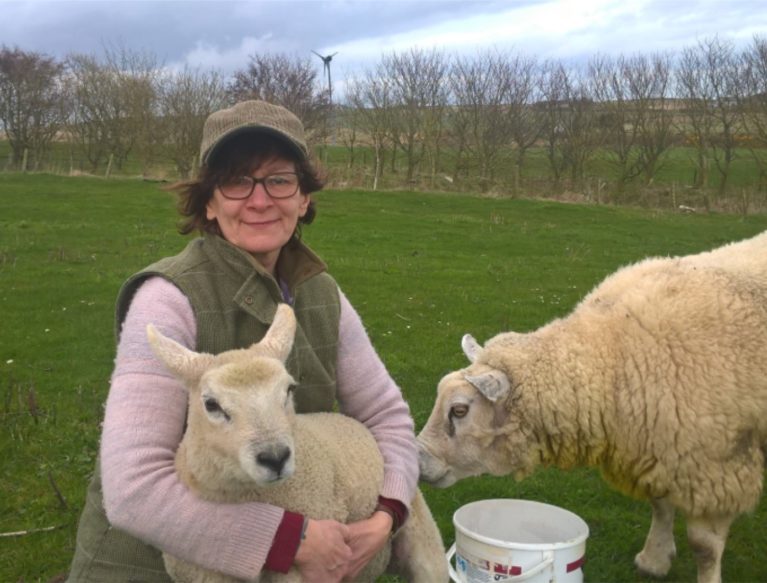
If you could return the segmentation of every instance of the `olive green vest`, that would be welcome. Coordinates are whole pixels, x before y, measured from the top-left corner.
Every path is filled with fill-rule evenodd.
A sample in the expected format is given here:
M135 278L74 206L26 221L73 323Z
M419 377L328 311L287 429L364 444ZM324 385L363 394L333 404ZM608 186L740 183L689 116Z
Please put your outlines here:
M194 312L197 326L197 351L215 354L229 349L246 347L261 339L270 325L278 303L285 302L279 284L250 255L217 236L208 235L191 241L179 255L161 260L129 278L120 291L117 302L116 325L117 336L136 290L147 277L160 276L172 282L188 297ZM295 239L283 248L276 268L281 280L287 284L298 323L294 346L286 364L289 372L298 383L294 393L297 412L330 411L334 405L336 390L336 368L340 306L337 284L325 271L325 264L307 247ZM73 582L169 582L159 551L122 531L111 527L104 512L98 461L78 528L77 545L68 581Z

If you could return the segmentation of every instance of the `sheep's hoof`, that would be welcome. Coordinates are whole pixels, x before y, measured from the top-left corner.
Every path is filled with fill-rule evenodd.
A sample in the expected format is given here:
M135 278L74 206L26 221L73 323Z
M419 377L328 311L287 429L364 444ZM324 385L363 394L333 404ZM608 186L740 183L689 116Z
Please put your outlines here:
M634 562L636 566L642 574L649 576L658 578L665 577L671 568L672 562L676 555L676 549L672 549L669 553L661 554L659 553L652 557L645 549L636 555Z

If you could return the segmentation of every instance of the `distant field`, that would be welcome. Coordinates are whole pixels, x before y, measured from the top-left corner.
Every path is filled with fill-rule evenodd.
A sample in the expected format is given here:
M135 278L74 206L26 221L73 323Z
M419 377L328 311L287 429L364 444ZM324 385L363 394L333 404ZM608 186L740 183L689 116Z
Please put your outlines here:
M619 266L649 255L687 254L753 235L767 228L767 216L683 214L601 206L407 192L367 192L353 190L319 193L317 223L305 229L305 239L320 253L362 317L374 343L409 402L419 429L431 411L436 383L443 374L466 363L459 346L461 336L469 331L481 341L504 329L529 330L569 311L596 283ZM172 198L155 184L133 179L70 178L0 173L0 388L1 394L0 533L56 527L52 530L0 538L0 581L46 581L67 570L73 549L76 526L98 445L99 430L114 352L112 321L114 298L123 279L156 258L179 251L186 241L174 231L176 217ZM474 477L446 490L423 488L448 544L453 541L452 513L461 505L481 498L508 497L539 500L568 508L583 517L591 528L585 570L586 581L645 581L633 569L633 556L641 547L650 521L649 508L609 490L595 472L547 469L518 484L507 478ZM767 581L767 500L756 512L735 521L724 558L724 581ZM694 581L695 568L681 521L676 525L679 557L666 581Z
M573 186L564 181L560 188L555 187L550 166L542 147L529 149L522 170L518 175L512 162L513 152L509 150L500 155L500 162L492 180L487 183L488 192L500 197L539 198L585 202L615 202L625 205L669 209L682 205L703 208L703 192L693 187L696 175L695 150L679 146L668 150L651 185L646 185L638 178L631 182L619 196L615 191L616 170L605 151L598 152L585 164L583 183ZM737 213L767 213L767 176L760 176L759 168L749 150L742 148L736 151L729 177L727 193L722 199L716 194L720 178L711 159L707 194L715 210ZM441 151L436 174L433 179L426 163L419 167L412 183L406 182L405 159L399 151L392 165L390 152L386 151L383 173L378 182L378 189L399 189L470 193L480 191L476 168L469 171L470 176L456 175L455 152L448 147ZM373 189L373 153L370 147L355 145L353 152L339 140L333 145L317 146L314 151L327 169L331 184L340 188ZM93 170L85 158L66 143L58 142L53 145L51 153L41 170L57 174L89 174L104 177L108 171L106 159ZM174 166L166 154L160 151L153 162L144 170L134 157L129 157L121 168L114 164L110 169L112 177L145 177L155 180L175 181L179 178ZM8 166L10 147L7 141L0 140L0 172Z

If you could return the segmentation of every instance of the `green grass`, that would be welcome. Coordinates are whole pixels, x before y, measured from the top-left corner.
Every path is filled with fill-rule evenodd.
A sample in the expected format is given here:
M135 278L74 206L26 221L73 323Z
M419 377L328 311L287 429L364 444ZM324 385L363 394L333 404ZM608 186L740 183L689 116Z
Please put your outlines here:
M318 194L318 223L305 229L305 239L321 254L363 318L373 342L405 394L419 429L429 415L439 377L465 364L458 342L469 331L481 341L504 329L529 330L567 312L594 285L619 266L646 256L691 253L754 234L767 228L766 216L687 215L632 209L451 195L333 191ZM111 180L0 173L0 398L0 446L4 455L0 464L0 533L55 526L55 530L0 538L0 581L46 581L67 569L73 549L76 526L98 444L99 428L113 357L112 315L115 296L123 278L157 258L181 250L186 240L175 233L176 218L173 199L154 184L133 180ZM453 541L452 513L465 502L492 497L528 498L558 505L580 514L590 525L585 574L588 581L642 581L631 564L649 525L649 507L611 491L592 469L567 472L546 468L519 484L508 478L474 477L446 490L423 488L448 544ZM767 502L734 523L725 555L723 576L726 581L767 581ZM677 524L678 557L667 581L692 581L696 573L681 521Z

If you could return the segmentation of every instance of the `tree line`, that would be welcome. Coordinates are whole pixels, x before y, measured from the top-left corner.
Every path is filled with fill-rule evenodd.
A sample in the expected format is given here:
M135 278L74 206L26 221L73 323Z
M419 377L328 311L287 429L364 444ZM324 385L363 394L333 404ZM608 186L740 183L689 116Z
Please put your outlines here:
M7 46L0 47L0 126L11 148L6 168L45 169L55 143L65 143L70 157L87 171L123 166L130 157L147 174L158 162L171 162L178 177L187 178L195 171L203 121L211 111L243 99L260 98L285 105L303 120L315 145L343 145L348 174L362 174L374 189L384 183L412 187L516 190L544 165L546 190L584 190L598 160L602 180L610 183L607 196L616 203L629 188L653 185L673 149L684 147L694 168L693 187L698 189L707 208L730 187L734 161L747 156L756 170L758 185L767 183L767 38L756 35L744 49L715 36L673 54L594 55L584 64L541 59L514 51L486 50L467 55L453 55L437 50L413 49L385 54L368 68L342 79L342 98L333 103L313 60L282 54L255 54L246 66L229 77L213 69L168 70L153 54L120 47L105 48L100 55L72 54L63 59Z

